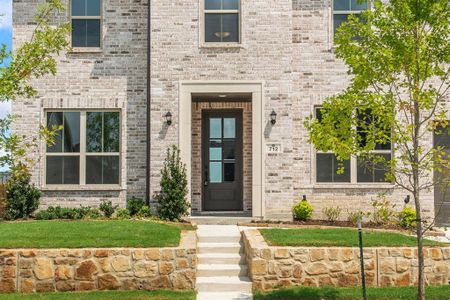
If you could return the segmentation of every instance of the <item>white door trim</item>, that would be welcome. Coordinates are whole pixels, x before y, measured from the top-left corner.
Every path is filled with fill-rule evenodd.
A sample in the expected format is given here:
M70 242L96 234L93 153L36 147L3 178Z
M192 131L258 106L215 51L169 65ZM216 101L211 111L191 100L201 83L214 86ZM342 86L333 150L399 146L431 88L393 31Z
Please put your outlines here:
M265 216L264 185L264 136L264 125L265 119L264 114L265 102L263 90L264 81L179 81L179 146L181 159L186 164L188 181L188 186L191 187L191 176L192 136L191 120L192 116L192 93L252 93L252 216L256 218L262 218ZM187 201L191 202L191 193L189 192Z

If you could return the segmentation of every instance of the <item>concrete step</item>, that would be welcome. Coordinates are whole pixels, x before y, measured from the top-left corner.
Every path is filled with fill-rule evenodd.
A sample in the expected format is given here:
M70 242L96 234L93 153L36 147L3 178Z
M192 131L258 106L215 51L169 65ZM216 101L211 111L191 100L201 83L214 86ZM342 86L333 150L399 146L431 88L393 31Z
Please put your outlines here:
M217 277L197 277L197 281L196 285L198 292L238 292L251 293L252 287L252 283L248 277L228 276L219 276Z
M251 293L239 292L199 292L197 295L197 300L252 300L253 298Z
M242 249L240 243L221 243L201 242L197 244L198 253L240 253Z
M199 264L233 264L237 265L246 263L244 255L236 253L202 253L197 255Z
M248 270L246 265L222 264L199 264L197 267L197 276L202 277L207 277L228 276L248 276Z
M201 243L239 243L241 240L241 235L223 236L225 235L200 235L197 233L198 242Z
M198 225L236 225L239 223L249 223L254 219L251 217L242 216L238 215L232 216L222 216L218 215L202 216L198 216L190 217L190 221L195 223Z

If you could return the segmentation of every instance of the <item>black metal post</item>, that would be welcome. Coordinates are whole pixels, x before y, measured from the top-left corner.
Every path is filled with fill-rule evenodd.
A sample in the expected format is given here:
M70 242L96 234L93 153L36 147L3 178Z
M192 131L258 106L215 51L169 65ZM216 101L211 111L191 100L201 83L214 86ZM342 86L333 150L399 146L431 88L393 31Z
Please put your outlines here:
M362 225L361 216L359 216L358 221L358 232L359 238L360 258L361 272L362 286L363 300L367 300L366 291L365 272L364 265L363 248L362 229Z

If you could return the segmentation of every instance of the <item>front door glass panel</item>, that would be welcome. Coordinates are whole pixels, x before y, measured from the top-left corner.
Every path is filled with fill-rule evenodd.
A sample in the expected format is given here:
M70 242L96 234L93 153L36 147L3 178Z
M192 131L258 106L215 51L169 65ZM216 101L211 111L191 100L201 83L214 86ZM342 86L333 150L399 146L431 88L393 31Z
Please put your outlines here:
M235 154L236 140L236 118L210 118L209 125L210 126L209 131L209 183L234 182L235 178L235 169L236 158Z

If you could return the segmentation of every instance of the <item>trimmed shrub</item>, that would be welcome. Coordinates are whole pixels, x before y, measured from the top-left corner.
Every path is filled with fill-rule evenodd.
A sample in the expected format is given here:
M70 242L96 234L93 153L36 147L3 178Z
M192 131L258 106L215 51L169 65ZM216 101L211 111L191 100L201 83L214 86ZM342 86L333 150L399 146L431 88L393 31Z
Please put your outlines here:
M41 210L36 213L35 218L38 220L50 220L57 219L57 218L54 212L50 212L47 210Z
M133 216L139 213L139 212L145 204L144 200L140 198L131 197L133 198L127 200L127 208L128 210L130 215Z
M131 217L129 212L128 209L122 208L119 209L118 208L115 214L115 217L118 219L130 219Z
M310 220L312 216L313 208L311 204L306 200L302 200L292 207L294 218L295 220L304 221Z
M412 229L416 227L416 221L417 219L416 212L412 207L406 206L405 206L399 214L399 225L404 228L408 229Z
M150 208L151 207L145 206L143 206L136 215L137 216L141 218L149 218L153 216L152 212Z
M322 210L323 213L327 220L327 221L332 222L334 222L338 220L341 214L342 210L339 206L335 207L327 207Z
M358 224L358 220L361 216L362 221L368 214L365 213L361 211L357 211L355 212L348 212L348 214L347 221L351 223L355 226Z
M90 219L98 219L102 218L102 214L99 209L95 208L93 208L86 214L85 218Z
M161 171L161 179L160 183L161 191L154 196L158 203L157 210L158 215L161 219L173 221L179 221L183 216L187 215L190 205L187 201L188 188L187 185L186 166L181 162L180 156L180 152L177 147L173 145L172 147L167 150L167 156L165 160L163 169Z
M26 218L30 217L33 213L39 206L39 200L41 196L41 192L33 185L30 183L31 177L28 175L24 175L20 176L13 176L8 182L6 186L6 217L9 219L13 219Z
M36 213L35 217L39 220L51 220L56 219L77 220L82 219L86 217L86 216L92 212L92 208L88 207L71 208L65 207L55 206L57 207L50 206L46 210L42 210ZM98 210L97 211L99 214Z
M106 218L111 218L115 211L118 207L118 205L113 206L111 201L107 201L105 200L103 201L102 201L99 207L99 209L103 214Z

